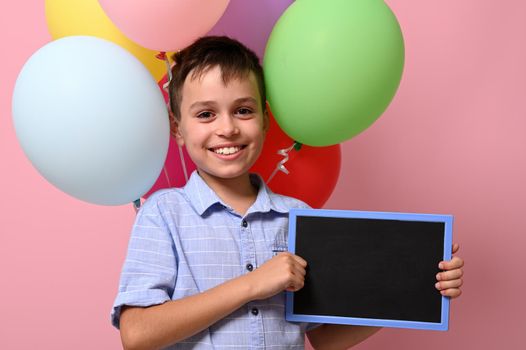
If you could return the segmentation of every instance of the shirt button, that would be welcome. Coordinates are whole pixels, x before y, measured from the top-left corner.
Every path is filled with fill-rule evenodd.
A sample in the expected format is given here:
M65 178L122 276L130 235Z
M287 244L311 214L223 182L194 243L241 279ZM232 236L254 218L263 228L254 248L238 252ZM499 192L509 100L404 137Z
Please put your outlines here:
M253 271L253 265L249 263L246 265L246 269L249 271Z
M251 311L252 314L256 316L259 314L259 310L257 308L253 308Z
M248 225L248 224L246 220L243 220L242 222L242 226L246 228Z

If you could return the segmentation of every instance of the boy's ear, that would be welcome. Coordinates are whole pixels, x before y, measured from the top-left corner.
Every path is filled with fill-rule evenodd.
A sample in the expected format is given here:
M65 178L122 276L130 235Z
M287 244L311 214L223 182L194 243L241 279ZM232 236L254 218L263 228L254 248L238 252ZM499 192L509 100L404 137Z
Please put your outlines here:
M173 136L176 140L178 144L178 145L183 146L184 144L184 139L183 139L179 129L179 124L177 120L171 110L169 110L170 131L171 136Z

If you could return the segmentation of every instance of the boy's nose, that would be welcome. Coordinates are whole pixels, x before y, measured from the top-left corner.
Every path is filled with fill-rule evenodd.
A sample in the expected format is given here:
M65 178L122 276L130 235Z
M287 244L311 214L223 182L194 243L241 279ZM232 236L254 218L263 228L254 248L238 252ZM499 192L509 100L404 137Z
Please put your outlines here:
M221 116L219 119L217 131L216 131L218 135L228 137L239 133L239 129L236 123L236 121L234 117L227 115L225 116Z

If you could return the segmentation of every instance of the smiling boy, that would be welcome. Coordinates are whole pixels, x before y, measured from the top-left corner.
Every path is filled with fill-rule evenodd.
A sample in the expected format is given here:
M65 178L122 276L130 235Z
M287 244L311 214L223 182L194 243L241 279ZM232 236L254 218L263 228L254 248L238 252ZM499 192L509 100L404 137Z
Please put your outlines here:
M134 226L112 314L113 325L120 328L123 345L127 349L219 349L226 348L249 349L278 349L303 348L305 333L316 348L348 348L376 332L377 328L369 327L324 325L287 322L284 317L284 292L302 289L307 261L286 251L275 255L274 250L286 250L288 213L291 208L306 208L306 204L298 200L272 193L260 178L248 172L261 152L268 125L262 69L256 56L237 41L224 37L204 37L174 57L176 64L170 86L171 106L173 113L173 133L179 145L185 146L197 168L184 188L162 190L151 196L139 212ZM444 263L438 288L445 295L455 297L460 294L462 259L456 258Z

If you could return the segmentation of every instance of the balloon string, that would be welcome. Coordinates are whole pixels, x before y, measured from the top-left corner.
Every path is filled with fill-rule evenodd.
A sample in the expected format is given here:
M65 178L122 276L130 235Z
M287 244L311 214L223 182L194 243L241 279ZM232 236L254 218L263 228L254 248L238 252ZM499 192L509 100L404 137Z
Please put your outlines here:
M136 214L139 210L141 206L141 202L140 198L133 201L133 207L135 211Z
M163 168L163 172L169 188L172 187L171 184L170 178L167 170L166 165L164 165Z
M184 158L183 150L182 146L178 145L180 158L181 163L183 171L184 176L185 178L185 182L188 182L188 175L186 165Z
M170 60L168 60L168 56L166 56L166 52L162 51L155 55L155 57L156 57L165 63L166 67L166 77L167 75L166 83L163 84L163 90L167 92L168 94L168 85L169 87L171 80L172 82L172 68L170 64Z
M278 162L278 163L276 167L272 173L269 177L266 183L268 184L274 177L278 172L279 171L280 171L286 174L289 174L289 170L286 168L284 164L289 160L289 152L293 149L298 149L298 145L301 145L297 142L294 142L290 147L283 149L277 150L277 154L282 156L285 158Z
M166 66L167 74L167 80L163 85L162 87L165 92L169 95L169 85L172 79L172 75L171 66L168 58L166 54L166 52L162 51L156 55L156 59L157 58L164 61Z

